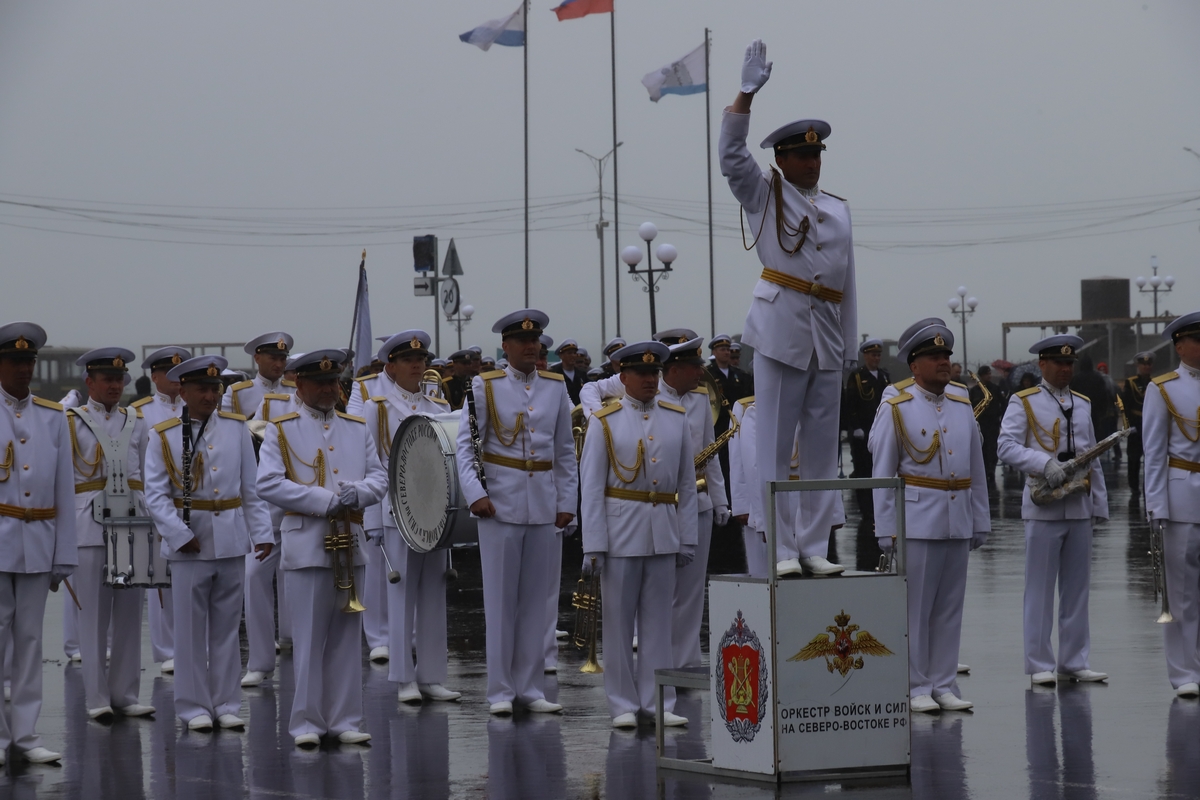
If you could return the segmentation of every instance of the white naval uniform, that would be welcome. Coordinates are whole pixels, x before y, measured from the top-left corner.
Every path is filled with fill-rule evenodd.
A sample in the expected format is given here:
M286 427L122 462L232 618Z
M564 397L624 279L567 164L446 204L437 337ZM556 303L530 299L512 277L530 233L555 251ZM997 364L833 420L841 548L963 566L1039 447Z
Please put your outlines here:
M1090 639L1088 609L1093 518L1108 519L1106 486L1099 459L1093 460L1089 471L1090 491L1073 494L1041 507L1032 503L1028 486L1024 489L1022 509L1026 538L1026 579L1024 607L1025 673L1055 671L1056 663L1051 637L1054 624L1054 583L1059 582L1059 648L1057 670L1060 674L1089 669ZM1012 395L1004 416L998 442L998 455L1002 461L1029 475L1041 475L1048 460L1068 450L1068 424L1063 411L1072 407L1073 447L1078 454L1096 444L1089 399L1069 390L1056 390L1044 381L1038 386ZM1029 414L1035 418L1038 426L1031 430Z
M956 680L969 551L973 534L988 533L991 528L981 436L969 401L955 394L935 395L915 385L879 406L871 434L874 477L906 477L905 502L910 680L910 696L959 694ZM877 538L896 535L895 491L886 488L873 491Z
M252 379L232 384L228 387L221 401L221 410L238 414L251 418L259 409L266 394L295 394L295 385L293 381L282 379L272 382L259 375Z
M857 359L857 301L851 218L847 202L822 191L803 192L779 176L786 229L796 230L807 220L807 239L793 256L785 251L798 245L799 237L776 233L776 203L771 187L771 175L761 170L746 145L751 115L724 112L719 146L721 170L748 219L747 227L758 237L756 250L763 267L786 275L788 280L810 282L843 294L839 303L760 279L755 286L741 341L755 348L755 396L761 418L757 427L757 454L761 481L784 480L788 476L789 433L800 424L801 480L834 479L837 472L842 367ZM845 521L839 492L804 492L798 501L799 515L795 522L800 557L826 556L831 528Z
M162 538L172 573L172 592L175 603L175 711L185 723L202 714L213 718L238 712L241 702L239 628L243 595L244 557L255 545L272 543L269 513L255 491L256 467L253 445L243 416L219 411L211 415L198 439L201 424L193 419L193 484L190 529L182 520L182 421L171 418L153 428L144 466L146 506ZM200 553L184 553L179 550L194 537L200 544Z
M731 513L735 516L748 515L742 532L746 558L748 576L758 578L766 578L768 574L764 515L762 511L763 493L756 488L759 486L755 444L757 414L753 396L736 401L730 414L737 421L739 428L729 445L731 494ZM786 499L785 495L777 499Z
M381 372L376 374L355 378L350 392L346 402L346 412L352 415L365 417L364 408L368 399L373 396L380 396L383 391L385 375ZM386 382L392 382L388 378ZM384 636L386 640L386 630Z
M63 603L62 623L63 627L63 648L65 655L69 658L78 658L80 654L79 629L79 611L74 602ZM66 410L76 408L85 403L87 398L86 393L78 389L72 389L58 402Z
M571 405L561 374L538 370L524 375L511 366L477 375L471 386L476 402L478 428L485 459L486 493L476 475L469 423L469 405L464 401L457 440L457 460L460 483L468 505L489 496L496 510L495 517L479 520L479 544L483 571L489 704L514 701L526 706L544 697L543 679L547 605L547 581L557 513L576 513L578 474L570 417ZM488 458L530 463L533 470L491 462ZM490 386L495 406L489 407L486 386ZM493 413L502 430L497 431L492 422Z
M360 508L378 503L386 491L386 477L364 420L334 411L327 414L297 402L298 411L275 417L260 451L258 490L264 500L286 510L282 525L282 558L293 615L295 694L288 729L293 738L304 734L333 735L362 729L361 616L340 611L347 601L348 592L335 590L334 559L324 546L333 526L327 513L343 482L355 485ZM351 552L355 586L362 586L368 557L364 549L365 533L360 521L350 523L355 539ZM282 448L285 440L291 469L285 466ZM324 471L313 470L319 456L323 462Z
M173 595L170 589L160 589L153 592L147 592L148 620L153 662L161 663L174 658L173 613ZM179 418L185 404L177 395L175 399L156 391L152 396L130 403L130 407L137 408L142 415L145 423L145 436L140 444L142 464L150 436L154 436L157 443L157 435L153 433L154 426L171 418Z
M82 608L79 612L80 649L87 710L111 706L117 710L138 704L141 666L141 625L145 591L140 588L113 589L102 582L106 560L104 528L94 517L93 506L97 501L104 507L104 486L109 474L108 463L95 435L83 418L88 416L110 439L120 442L125 425L132 426L121 460L125 477L134 500L140 502L142 481L141 455L146 434L145 422L138 410L115 407L110 411L90 398L87 404L68 412L68 427L73 439L76 527L79 562L73 581ZM105 650L108 645L111 621L111 660L106 664Z
M363 613L363 627L364 637L370 650L382 647L389 647L389 603L386 579L386 568L381 557L368 562L362 600L367 609ZM370 428L377 415L369 417L365 408L365 402L372 396L381 396L384 390L381 382L382 373L355 378L347 402L347 413L365 418ZM372 509L379 509L381 505L368 509L365 525L368 530L378 526L373 524ZM444 413L450 411L448 403L437 412L425 410L421 413ZM380 453L381 460L387 470L386 453Z
M372 601L384 604L387 612L382 616L384 638L381 644L390 647L389 680L400 683L443 684L447 674L446 572L449 565L447 549L436 549L426 553L417 553L407 546L401 537L391 510L389 493L385 491L381 501L367 509L365 525L368 530L382 530L384 546L393 566L402 575L399 584L389 584L386 579L386 566L382 557L373 558L367 569L367 614ZM449 412L449 403L418 392L410 393L385 376L378 384L383 393L371 397L362 409L373 444L386 473L388 469L391 444L400 423L411 415L435 415ZM416 664L411 657L415 635Z
M656 708L654 670L672 667L672 604L676 574L676 555L683 545L697 546L697 498L692 440L684 407L657 398L646 404L627 397L593 415L589 423L581 460L583 552L605 554L601 583L605 685L612 717L640 711L652 715ZM612 490L641 492L644 499L627 499L611 496ZM639 643L636 668L631 644L637 619ZM652 493L677 498L677 504L652 502ZM605 427L609 430L617 465L610 464ZM665 712L674 710L674 691L664 693ZM638 450L644 451L638 466Z
M77 565L73 475L69 435L62 406L29 394L19 401L0 388L0 469L0 569L0 663L12 648L11 705L0 711L0 748L14 747L24 751L42 745L36 726L42 704L42 638L44 614L52 565ZM24 509L41 510L39 517L53 517L24 520Z
M1200 683L1200 371L1181 364L1178 370L1154 379L1155 386L1147 388L1142 419L1142 437L1145 461L1145 499L1147 515L1153 520L1166 520L1166 527L1163 538L1167 588L1173 622L1164 625L1164 645L1169 680L1175 689L1187 683Z

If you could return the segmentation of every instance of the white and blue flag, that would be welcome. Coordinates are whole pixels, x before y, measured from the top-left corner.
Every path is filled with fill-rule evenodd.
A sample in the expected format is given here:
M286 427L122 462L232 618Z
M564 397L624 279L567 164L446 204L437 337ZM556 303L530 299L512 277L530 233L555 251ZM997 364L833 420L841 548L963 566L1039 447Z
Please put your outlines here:
M642 82L649 92L651 101L656 102L665 94L687 95L705 92L707 88L707 80L705 60L705 44L701 45L680 59L644 76Z
M520 8L515 12L507 17L491 20L459 36L460 40L478 47L485 52L494 44L513 47L521 47L525 45L525 5L523 1Z

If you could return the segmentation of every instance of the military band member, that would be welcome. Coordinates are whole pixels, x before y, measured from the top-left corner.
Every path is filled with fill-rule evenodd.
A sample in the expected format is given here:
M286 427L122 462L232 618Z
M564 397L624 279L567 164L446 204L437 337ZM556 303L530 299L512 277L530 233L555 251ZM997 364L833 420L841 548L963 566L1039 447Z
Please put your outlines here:
M752 100L768 79L771 69L762 40L755 40L746 50L740 94L725 112L720 141L721 169L748 218L763 271L755 288L741 341L755 348L755 394L758 411L758 456L762 481L783 480L787 477L791 430L800 424L801 480L832 479L837 475L839 397L842 371L856 364L857 315L854 260L850 213L846 201L818 189L822 152L831 127L822 120L799 120L775 130L761 144L774 150L775 164L767 173L760 169L746 145ZM844 568L826 560L830 530L841 521L840 494L832 492L805 492L799 503L799 564L788 560L779 565L780 574L800 572L801 567L819 575L836 574Z
M180 384L167 377L170 369L192 356L191 350L178 346L166 346L150 353L141 364L142 370L149 370L154 393L148 397L134 402L130 406L138 409L144 419L145 437L139 444L143 463L151 435L157 440L152 428L160 423L181 415L184 404L180 396ZM169 589L147 593L148 621L153 658L164 674L172 674L174 669L173 595Z
M1128 438L1128 452L1127 474L1131 494L1130 501L1131 507L1137 507L1142 491L1141 466L1143 455L1143 439L1142 435L1143 413L1146 392L1150 384L1154 366L1154 354L1150 352L1140 352L1135 358L1136 374L1129 377L1121 384L1118 395L1121 401L1126 422L1132 432Z
M850 478L866 478L872 475L873 467L867 437L881 403L884 391L891 382L889 373L880 367L883 346L879 338L865 340L858 348L863 364L848 377L842 399L841 429L848 434L853 468ZM855 494L861 514L861 525L865 530L872 531L874 523L874 510L871 490L856 490Z
M698 514L692 436L683 406L658 398L661 368L671 351L661 342L641 342L617 351L625 397L595 413L589 423L581 460L584 574L600 573L605 657L605 686L614 728L636 727L638 713L654 715L656 707L654 671L672 666L672 606L677 572L696 559ZM664 722L669 726L685 725L688 719L674 714L674 692L665 692ZM637 620L639 645L636 666L631 645Z
M1090 486L1044 505L1034 505L1028 484L1024 491L1022 509L1026 543L1026 579L1024 607L1025 670L1035 684L1053 685L1058 678L1089 682L1108 680L1106 674L1089 669L1090 639L1088 611L1092 535L1094 525L1108 518L1107 491L1099 459L1094 459L1087 470ZM1079 336L1060 334L1041 339L1029 351L1037 355L1042 383L1011 396L1002 424L997 450L1002 461L1030 475L1044 477L1052 488L1060 488L1069 477L1060 465L1096 444L1089 400L1069 388L1078 349L1085 343ZM1056 661L1052 644L1056 581L1059 589L1059 652Z
M385 491L381 502L366 509L366 531L373 542L387 549L391 563L401 576L399 584L387 584L383 557L373 558L367 569L368 600L378 597L387 604L387 631L389 653L396 653L389 666L389 680L400 684L398 698L402 703L420 703L423 697L438 700L457 700L461 694L444 688L447 672L446 573L449 567L448 549L435 549L427 553L417 553L403 542L391 509L390 495ZM386 364L380 393L369 399L364 409L368 430L384 470L388 469L392 441L402 421L413 414L434 415L449 412L447 401L424 394L420 389L431 337L423 330L408 330L395 334L381 348L377 356ZM415 641L416 663L411 655Z
M495 369L496 365L496 360L493 356L481 356L480 362L481 366L481 371L483 371Z
M738 342L733 342L730 346L730 364L734 367L741 369L740 361L741 357L742 345Z
M554 339L544 333L539 337L540 345L539 355L536 364L536 369L541 370L548 371L549 367L548 358L549 350L554 344Z
M554 350L560 359L559 363L550 366L550 370L564 376L564 380L572 405L579 405L579 391L586 379L585 372L578 368L579 346L575 339L567 339Z
M570 416L571 405L560 375L534 369L541 345L539 338L549 318L537 309L524 309L505 316L492 327L500 335L509 366L476 377L472 389L486 489L475 469L469 405L465 406L458 433L457 456L460 483L471 512L479 517L479 543L483 572L489 705L492 714L511 714L516 702L535 712L558 712L562 705L545 700L543 687L544 639L548 624L546 576L557 530L564 529L573 520L577 502L578 478Z
M261 335L253 339L244 346L245 352L251 355L258 370L256 378L231 384L222 399L221 410L251 417L259 407L266 393L289 394L295 391L294 385L283 376L293 342L291 335L281 331L273 331Z
M584 379L585 383L587 379L586 375L591 370L591 358L587 349L581 346L577 351L577 368L585 375Z
M768 572L765 526L762 511L762 493L758 491L757 464L755 453L756 414L753 395L737 401L733 406L732 415L739 428L729 445L732 512L735 519L743 526L742 532L748 576L758 578L767 578Z
M241 705L239 628L243 598L244 556L253 548L265 559L273 548L269 514L255 491L256 468L254 447L243 416L218 410L222 392L220 373L228 363L222 356L204 355L183 361L168 372L168 379L181 383L180 394L187 407L189 423L173 417L153 427L144 469L146 504L171 564L175 617L175 711L191 731L211 731L215 721L221 728L242 729L245 723L236 715ZM191 453L190 475L185 473L183 457L185 436Z
M128 507L142 506L142 443L148 434L139 410L118 406L128 379L128 364L136 354L123 348L106 347L88 351L75 362L87 370L88 403L67 413L74 471L79 568L76 573L75 588L80 601L79 632L87 713L90 718L108 722L116 711L125 716L144 716L154 713L154 706L138 704L141 663L141 612L145 592L139 588L114 589L103 582L106 560L104 512L119 502ZM111 647L111 654L106 664L106 649ZM110 490L121 496L109 497Z
M600 367L603 373L601 377L610 377L619 374L620 370L618 365L613 358L615 353L627 344L626 340L618 336L610 339L603 349L604 362Z
M1172 342L1181 363L1179 369L1153 379L1154 387L1146 390L1141 424L1142 444L1145 454L1145 509L1152 525L1162 531L1165 580L1173 621L1164 625L1164 639L1168 678L1179 696L1200 697L1200 507L1200 310L1176 318L1164 328L1163 336Z
M874 478L902 476L906 482L905 495L910 679L910 707L912 711L965 710L974 704L961 698L956 679L969 552L985 544L991 528L981 440L969 400L947 393L954 336L946 326L936 323L917 330L899 342L899 354L911 367L915 383L879 407L872 430ZM881 549L890 553L897 530L895 496L891 489L874 490L877 540Z
M474 373L471 366L473 354L469 349L462 349L450 354L449 363L452 370L451 377L443 381L443 392L452 410L457 410L462 407L467 389L471 384Z
M29 388L35 369L37 354L46 342L46 332L35 323L17 322L0 326L0 447L4 454L0 459L0 664L11 649L11 704L0 710L0 763L11 748L35 764L59 761L61 755L44 747L36 727L42 704L42 638L47 589L55 588L73 572L78 562L71 444L65 416L61 405L32 395Z

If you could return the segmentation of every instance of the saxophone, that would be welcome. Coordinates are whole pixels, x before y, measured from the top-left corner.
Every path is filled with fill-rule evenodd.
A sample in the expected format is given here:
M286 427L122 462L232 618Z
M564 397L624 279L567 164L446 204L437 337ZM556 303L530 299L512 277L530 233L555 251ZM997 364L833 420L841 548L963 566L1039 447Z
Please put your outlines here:
M736 418L730 415L730 427L712 442L697 453L694 459L694 465L697 475L696 486L699 493L707 490L706 478L702 474L709 463L730 440L735 436L741 427Z
M1042 475L1029 475L1027 479L1031 499L1035 505L1043 506L1073 494L1082 494L1090 491L1090 462L1132 434L1132 429L1126 428L1107 437L1099 443L1061 465L1067 476L1063 484L1057 488L1052 488Z
M989 406L993 399L993 395L987 387L985 383L980 380L974 372L969 372L970 376L980 388L982 393L982 398L979 404L973 408L975 418L978 419L985 409Z

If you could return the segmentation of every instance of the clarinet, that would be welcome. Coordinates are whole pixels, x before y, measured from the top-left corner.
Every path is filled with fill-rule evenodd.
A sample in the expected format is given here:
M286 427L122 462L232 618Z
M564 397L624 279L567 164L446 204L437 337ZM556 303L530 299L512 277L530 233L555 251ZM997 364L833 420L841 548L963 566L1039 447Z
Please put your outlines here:
M488 491L482 457L483 452L477 419L476 403L472 386L469 385L466 392L466 400L468 408L468 421L473 451L473 465L483 490Z
M190 527L192 484L192 465L193 455L191 422L188 408L185 404L182 410L181 421L183 425L182 432L182 520L185 526Z

